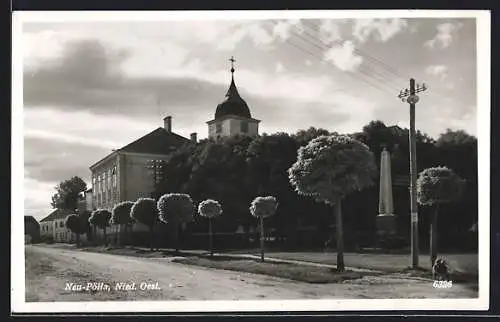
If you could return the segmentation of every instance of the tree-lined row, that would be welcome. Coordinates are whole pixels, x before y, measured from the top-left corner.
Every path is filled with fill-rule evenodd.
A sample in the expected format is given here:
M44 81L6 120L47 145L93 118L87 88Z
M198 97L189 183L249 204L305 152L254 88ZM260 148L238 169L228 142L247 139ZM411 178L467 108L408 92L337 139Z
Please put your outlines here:
M378 189L373 184L377 176L381 148L385 145L392 154L393 172L408 175L408 162L407 129L387 128L382 122L372 122L359 133L347 136L313 128L290 135L283 133L260 136L256 138L236 137L216 141L206 140L196 144L188 144L175 152L162 168L162 183L155 188L158 202L154 199L137 207L142 210L136 215L132 215L139 200L131 206L127 220L134 219L151 227L152 233L157 221L175 224L191 221L193 217L175 214L167 209L185 209L177 202L171 207L163 204L167 195L187 195L193 204L200 204L207 199L217 200L224 206L224 214L218 222L223 230L234 232L237 226L254 225L248 218L248 205L256 196L272 195L282 202L270 224L275 228L285 232L290 227L296 227L298 220L316 221L318 229L317 234L328 230L331 206L335 206L336 244L339 270L343 270L343 252L344 236L351 237L352 233L344 234L344 223L355 229L376 230L365 223L374 222L377 212ZM456 228L463 229L477 221L477 140L463 131L447 131L435 141L421 133L417 133L417 153L419 169L419 202L423 205L433 205L461 197L459 205L463 212L448 222L447 231ZM424 208L422 219L432 223L432 236L436 237L437 216L426 215ZM96 218L104 217L102 227L106 227L113 216L114 211ZM394 201L408 202L409 196L406 188L405 194ZM435 167L444 164L456 171L460 176L447 168ZM406 210L402 215L404 223L408 223ZM435 258L434 246L430 256ZM463 195L464 188L471 193ZM435 246L435 237L430 244ZM98 210L91 217L103 211Z
M374 155L364 143L345 135L332 134L320 136L312 140L306 145L299 148L296 162L286 170L290 184L298 194L310 197L317 201L334 207L336 222L337 269L342 272L345 268L343 256L343 227L342 200L351 193L362 190L372 185L377 174L377 168ZM111 224L127 226L134 221L142 223L149 227L151 239L150 246L153 250L154 229L159 221L172 225L177 251L178 249L178 232L180 224L192 222L195 210L194 203L189 194L177 193L169 193L161 196L158 201L152 198L140 198L135 203L127 202L119 204L110 212L106 210L95 210L88 220L91 224L102 229L106 240L106 228ZM464 181L446 167L425 169L419 176L418 185L419 203L432 205L454 200L462 194ZM277 204L274 197L257 198L251 204L250 213L260 218L261 246L261 256L263 261L263 236L264 232L263 219L276 212ZM198 209L199 214L210 219L222 213L221 204L210 199L200 203ZM436 254L435 230L436 222L432 220L431 264L435 260ZM77 234L82 231L77 226L77 217L69 216L66 225ZM210 240L212 230L210 225Z
M189 194L171 193L160 197L158 201L151 198L140 198L135 202L127 201L117 204L111 211L104 209L95 210L88 218L84 215L68 215L65 221L66 225L76 236L76 245L80 246L80 235L88 232L89 224L103 230L104 244L107 244L107 228L114 224L124 228L124 234L126 238L128 228L136 222L146 225L150 231L150 250L154 249L154 231L159 223L169 224L172 228L173 235L175 242L175 251L179 251L178 234L181 225L192 221L195 213L195 205ZM251 214L259 219L261 238L261 248L262 260L264 260L264 218L270 217L275 213L277 206L276 198L268 196L266 197L256 197L252 202L249 209ZM209 223L209 246L210 254L213 255L213 240L212 220L223 213L222 205L217 201L208 199L201 202L197 208L197 214L207 219ZM119 234L117 234L117 244L122 245Z

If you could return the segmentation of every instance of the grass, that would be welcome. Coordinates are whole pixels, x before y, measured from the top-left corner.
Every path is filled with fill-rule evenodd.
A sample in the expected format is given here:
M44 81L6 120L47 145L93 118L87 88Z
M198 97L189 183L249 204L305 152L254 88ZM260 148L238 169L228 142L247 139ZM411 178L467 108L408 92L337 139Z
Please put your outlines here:
M410 262L409 254L381 254L359 253L344 253L344 259L347 266L367 269L380 270L387 272L399 272L407 268ZM336 265L336 252L267 252L268 256L279 259L311 262L332 265ZM455 272L459 275L463 274L474 276L478 275L478 254L444 254L438 256L445 258ZM429 256L426 254L421 254L419 260L420 266L430 266L429 261ZM258 253L255 251L248 251L248 253Z
M179 254L172 250L157 250L151 251L146 248L138 248L130 246L118 246L114 245L102 246L85 246L77 248L73 245L53 244L47 246L116 255L149 258L160 258L181 256L186 257L173 259L174 262L205 267L262 274L311 283L337 283L347 279L360 278L364 275L384 274L401 274L405 276L430 279L432 278L430 269L421 267L416 270L408 268L409 260L408 255L348 253L345 254L345 262L347 266L371 270L375 270L380 272L354 272L350 271L340 274L327 267L319 267L308 265L270 261L262 263L256 259L242 258L231 256L217 255L210 259L204 251L194 254L190 250L188 255L181 250ZM457 254L445 256L450 262L453 270L450 276L454 283L478 283L477 264L477 255L471 254ZM285 260L292 260L332 265L336 266L336 253L320 252L268 252L269 257ZM426 265L427 255L421 255L420 266ZM253 253L258 256L253 249L245 252L232 252L245 254Z
M204 267L251 273L260 274L288 279L303 282L320 284L331 283L340 283L347 280L359 279L368 274L366 273L356 272L347 270L343 272L337 272L331 268L323 267L308 266L283 262L261 262L257 260L220 256L215 256L212 258L201 256L191 256L184 258L174 259L173 262L190 265L200 266ZM375 275L375 273L370 273L370 275Z

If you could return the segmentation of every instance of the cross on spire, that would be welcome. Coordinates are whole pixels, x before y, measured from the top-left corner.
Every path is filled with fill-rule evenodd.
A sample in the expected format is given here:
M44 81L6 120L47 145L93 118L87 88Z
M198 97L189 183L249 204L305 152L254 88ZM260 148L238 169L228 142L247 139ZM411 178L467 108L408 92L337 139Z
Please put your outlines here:
M232 57L228 60L231 62L231 73L234 73L235 69L234 68L234 64L235 60L233 56L230 56Z

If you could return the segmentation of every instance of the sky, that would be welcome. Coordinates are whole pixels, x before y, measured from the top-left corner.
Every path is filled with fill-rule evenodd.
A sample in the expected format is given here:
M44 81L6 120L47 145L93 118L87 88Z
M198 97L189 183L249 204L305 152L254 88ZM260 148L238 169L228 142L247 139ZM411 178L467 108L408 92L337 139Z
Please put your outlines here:
M24 22L22 35L23 59L24 175L25 214L41 219L50 212L50 198L58 182L77 175L90 182L89 166L111 152L163 125L163 116L172 115L172 131L189 138L190 133L197 132L199 138L206 138L208 131L207 121L213 119L217 104L223 100L230 81L230 56L235 58L235 80L240 93L248 104L253 118L261 120L260 133L293 132L313 126L343 133L357 132L371 120L380 120L389 125L407 126L409 117L407 104L398 99L399 91L408 87L410 76L419 84L425 83L429 89L421 94L416 110L416 128L436 138L447 129L462 129L476 136L476 23L474 18L392 18L388 19L312 19L299 20L127 21Z

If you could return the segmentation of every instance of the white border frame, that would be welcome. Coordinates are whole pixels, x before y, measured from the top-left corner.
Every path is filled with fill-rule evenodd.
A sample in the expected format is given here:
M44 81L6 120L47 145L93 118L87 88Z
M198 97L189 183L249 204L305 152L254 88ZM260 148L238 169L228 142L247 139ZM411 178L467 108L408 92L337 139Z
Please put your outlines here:
M52 313L89 312L119 312L125 308L130 312L208 312L309 311L426 310L489 310L490 274L490 85L490 35L491 31L490 12L485 10L441 11L421 10L314 11L186 11L182 12L168 11L138 11L134 12L118 11L61 11L57 12L43 11L33 11L13 12L12 42L13 46L12 89L12 172L11 189L12 193L11 260L11 309L13 313ZM29 22L121 21L205 20L331 18L393 18L477 18L477 110L479 217L478 223L479 239L479 297L475 299L429 299L309 300L267 300L245 301L134 301L120 302L116 301L104 302L25 302L24 237L23 229L24 197L23 88L23 72L22 23Z

